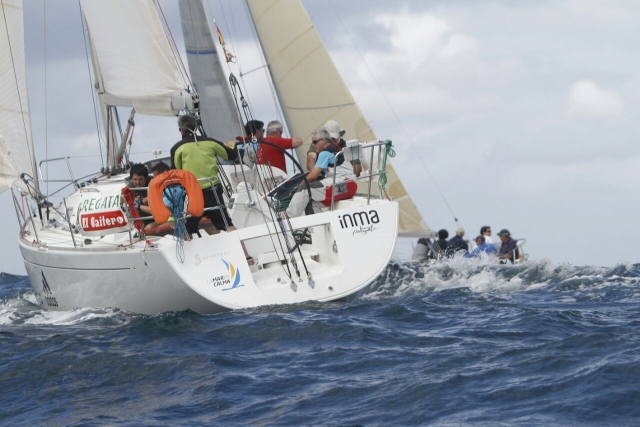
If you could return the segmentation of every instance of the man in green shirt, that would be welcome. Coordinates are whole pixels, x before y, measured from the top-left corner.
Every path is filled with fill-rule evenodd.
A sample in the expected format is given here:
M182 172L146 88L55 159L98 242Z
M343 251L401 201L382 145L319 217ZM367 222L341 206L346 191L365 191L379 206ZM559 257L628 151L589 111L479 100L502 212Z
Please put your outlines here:
M186 114L178 117L178 124L182 139L171 148L171 159L173 168L186 170L192 172L197 179L208 178L208 180L200 181L206 208L224 205L223 198L223 190L218 177L218 169L217 156L227 161L236 157L235 150L225 147L221 142L205 137L200 137L195 134L197 123L194 115ZM224 207L223 208L204 212L217 230L206 230L211 234L215 234L220 230L226 229L228 224L230 230L235 230L232 221ZM198 231L198 223L202 217L189 217L186 223L187 231L191 234Z

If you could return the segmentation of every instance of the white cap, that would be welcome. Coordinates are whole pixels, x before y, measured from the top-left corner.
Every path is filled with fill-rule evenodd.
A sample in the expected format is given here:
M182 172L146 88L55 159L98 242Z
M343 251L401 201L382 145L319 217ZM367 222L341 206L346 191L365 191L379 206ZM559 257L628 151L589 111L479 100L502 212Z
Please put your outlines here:
M325 130L329 132L331 138L338 139L345 134L345 130L340 127L337 121L333 120L330 120L325 123L324 128Z

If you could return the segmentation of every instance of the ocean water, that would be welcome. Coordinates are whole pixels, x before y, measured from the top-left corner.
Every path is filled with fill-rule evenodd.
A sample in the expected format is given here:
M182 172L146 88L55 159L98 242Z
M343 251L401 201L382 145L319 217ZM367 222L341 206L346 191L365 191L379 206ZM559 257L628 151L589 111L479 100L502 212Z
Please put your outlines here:
M612 268L558 264L544 260L516 266L494 266L475 261L454 260L430 267L409 267L393 262L363 296L354 302L301 304L201 315L188 311L145 316L112 309L82 309L69 312L51 312L38 308L26 277L3 274L0 280L0 425L167 425L276 426L327 425L331 426L446 425L640 425L640 264L621 264Z

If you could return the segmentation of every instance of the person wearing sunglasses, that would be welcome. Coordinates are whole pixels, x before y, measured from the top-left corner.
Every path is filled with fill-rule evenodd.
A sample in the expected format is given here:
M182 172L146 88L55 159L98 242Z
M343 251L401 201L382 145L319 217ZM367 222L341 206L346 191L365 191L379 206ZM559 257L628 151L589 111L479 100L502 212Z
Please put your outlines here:
M326 189L332 186L335 172L335 182L339 183L346 180L354 180L353 171L350 163L345 161L343 156L338 156L337 160L334 155L342 149L333 142L329 132L324 128L316 131L312 136L312 144L314 145L317 156L315 164L308 174L306 179L309 183L312 201L324 201L327 194ZM293 196L287 211L289 218L301 216L309 202L309 196L305 182L302 181Z
M481 226L480 233L480 235L484 237L486 243L490 244L493 243L493 239L491 235L492 231L490 226Z

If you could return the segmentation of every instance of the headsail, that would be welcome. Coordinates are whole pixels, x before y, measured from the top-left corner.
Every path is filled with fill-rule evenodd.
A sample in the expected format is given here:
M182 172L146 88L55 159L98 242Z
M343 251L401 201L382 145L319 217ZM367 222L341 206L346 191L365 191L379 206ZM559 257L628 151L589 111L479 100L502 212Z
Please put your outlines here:
M33 177L37 186L36 176L35 159L33 147L26 80L24 42L24 29L22 0L0 0L0 135L5 141L0 150L0 193L15 183L21 189L26 192L27 188L19 178L21 173L26 173Z
M157 10L153 0L109 0L81 0L82 10L87 23L94 60L94 67L104 104L110 105L134 107L140 114L175 115L191 97L184 91L188 84L180 72Z
M299 0L247 0L256 29L291 133L304 139L302 147L298 149L299 158L304 159L310 142L309 134L315 129L322 127L326 121L333 119L338 121L341 127L345 129L347 139L357 139L361 141L369 141L377 139L338 72L321 40L317 31ZM400 235L406 237L424 235L431 232L391 165L387 163L387 189L390 195L400 203Z
M202 0L181 0L179 4L182 28L191 78L196 90L200 97L200 113L204 129L208 135L223 141L233 139L238 135L242 134L238 119L237 108L229 88L229 84L218 57L215 43Z

